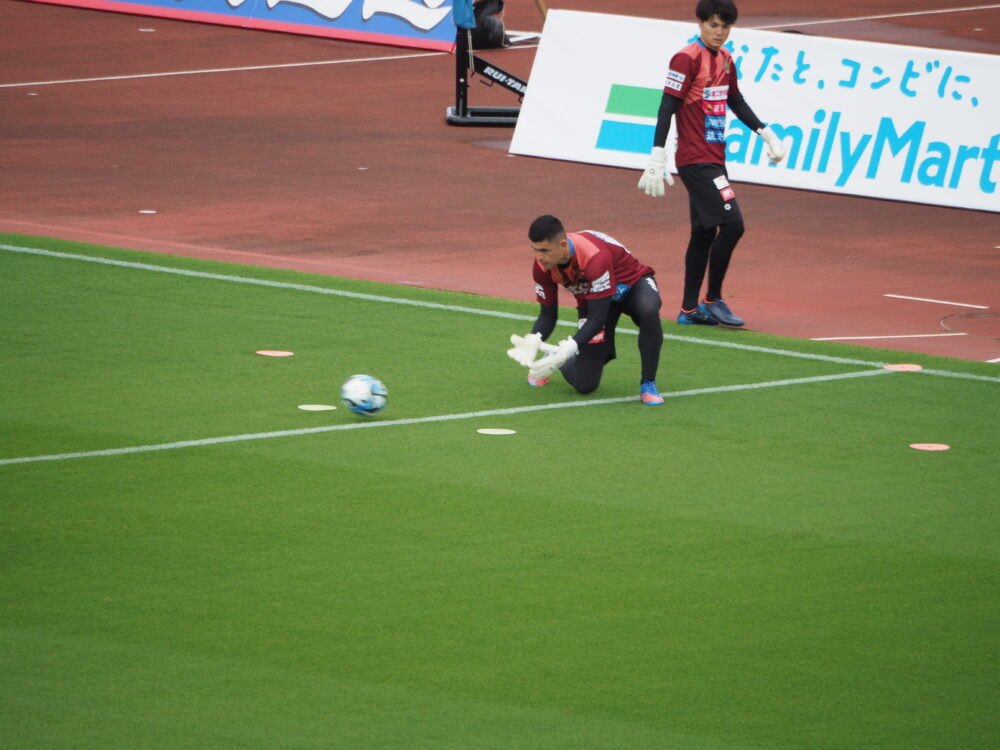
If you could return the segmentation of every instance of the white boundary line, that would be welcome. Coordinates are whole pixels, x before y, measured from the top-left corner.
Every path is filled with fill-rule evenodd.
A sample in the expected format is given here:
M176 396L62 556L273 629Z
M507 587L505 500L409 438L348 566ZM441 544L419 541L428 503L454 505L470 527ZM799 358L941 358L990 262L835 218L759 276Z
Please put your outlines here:
M380 421L368 421L280 431L247 434L91 451L0 459L0 466L37 462L126 455L257 440L299 436L358 429L421 424L520 414L558 409L637 402L636 396L573 401L417 418ZM667 398L673 398L824 382L859 378L892 373L886 369L847 373L698 389L660 394Z
M534 316L468 307L354 292L324 287L197 271L176 268L19 246L0 244L0 250L18 253L95 263L105 265L220 281L294 290L364 300L523 321L534 322ZM890 363L791 351L782 349L668 334L664 334L664 339L696 344L817 361L881 368ZM921 373L957 378L1000 383L1000 378L924 368ZM575 323L568 321L559 321L560 325L576 328ZM637 335L637 331L622 328L621 333Z
M986 310L991 308L986 306L963 303L933 299L893 294L883 294L884 297L906 300L940 304Z
M778 28L786 28L792 26L808 26L858 22L862 21L879 20L926 15L952 13L985 10L1000 8L1000 3L991 5L973 6L958 8L948 8L931 10L895 13L836 19L828 19L813 21L791 22L782 24L778 24L747 27L760 30Z
M0 84L0 88L32 87L54 85L140 79L165 77L268 70L369 62L375 62L399 59L408 59L444 55L449 53L439 52L416 53L374 57L331 60L278 64L238 67L190 70L143 74L138 74L85 78Z

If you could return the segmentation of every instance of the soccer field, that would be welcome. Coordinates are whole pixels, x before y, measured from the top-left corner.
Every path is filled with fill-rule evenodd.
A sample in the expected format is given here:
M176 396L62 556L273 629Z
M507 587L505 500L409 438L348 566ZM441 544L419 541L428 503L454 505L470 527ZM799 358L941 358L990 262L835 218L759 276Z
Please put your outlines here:
M1000 379L988 364L668 324L658 383L667 403L651 409L638 402L638 351L626 325L599 392L584 398L558 380L534 389L504 353L510 334L529 330L535 304L0 234L0 482L1 734L7 747L196 748L682 748L686 749L996 748L1000 629L997 485ZM374 374L389 386L389 406L373 419L353 415L338 401L339 384L354 372ZM900 362L922 364L919 373L884 369ZM947 443L948 451L915 451L916 443ZM339 408L311 413L297 407L318 402ZM263 357L258 350L290 350L294 357Z

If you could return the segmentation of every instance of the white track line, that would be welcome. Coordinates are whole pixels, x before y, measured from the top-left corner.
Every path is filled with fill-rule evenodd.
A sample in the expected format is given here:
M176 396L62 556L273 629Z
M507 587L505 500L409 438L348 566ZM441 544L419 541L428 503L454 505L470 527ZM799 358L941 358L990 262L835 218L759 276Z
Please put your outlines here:
M827 19L814 21L792 22L781 24L766 25L747 27L760 30L778 28L786 28L792 26L808 26L878 20L927 15L987 10L1000 8L1000 3L991 5L973 6L958 8L948 8L932 10L895 13L836 19Z
M183 71L84 78L0 84L0 88L30 87L152 78L164 77L252 71L382 61L447 55L452 53L440 52L417 53L374 57L237 67L189 70ZM847 23L925 15L984 10L1000 8L1000 4L874 15L857 17L754 26L746 27L758 30L842 23ZM514 48L531 48L538 45L518 45Z
M443 52L426 52L374 57L332 60L224 68L202 69L156 73L123 75L87 78L0 84L0 88L31 87L54 85L140 79L179 76L270 70L369 62L437 56L448 54Z
M916 338L942 337L959 336L966 336L966 333L957 332L953 333L916 334L898 335L868 336L852 336L830 337L812 338L813 341L840 341L863 340L899 339Z
M573 401L407 419L355 422L310 428L238 435L91 451L0 459L0 466L16 464L124 455L138 453L144 453L258 440L300 436L358 429L421 424L520 414L566 408L582 407L637 402L637 396ZM889 370L879 369L857 372L698 389L660 394L667 398L676 398L708 394L743 391L859 378L883 374L893 374Z
M913 301L917 301L931 303L963 307L986 310L991 308L986 306L963 303L933 299L893 294L885 294L882 296L892 298Z
M324 287L204 272L175 268L19 246L0 244L0 250L17 253L64 259L219 281L293 290L370 301L531 322L535 322L535 316L468 307L362 293ZM758 353L817 361L881 368L889 363L792 351L719 340L710 340L664 333L664 339L699 345L714 346ZM1000 378L947 371L924 369L921 373L1000 383ZM559 325L576 328L576 324L570 321L559 321ZM637 331L622 328L621 333L637 335Z

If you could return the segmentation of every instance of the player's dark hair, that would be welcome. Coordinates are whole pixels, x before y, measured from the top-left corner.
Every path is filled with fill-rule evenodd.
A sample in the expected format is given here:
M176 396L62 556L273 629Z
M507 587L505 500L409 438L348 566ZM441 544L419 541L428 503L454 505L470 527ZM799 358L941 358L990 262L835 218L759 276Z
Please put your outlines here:
M721 21L726 24L731 25L736 23L738 15L738 11L733 0L699 0L696 9L696 15L699 20L703 21L707 21L714 15L718 15Z
M555 217L551 215L541 215L532 222L528 234L530 242L542 242L550 240L562 235L565 231L561 222Z

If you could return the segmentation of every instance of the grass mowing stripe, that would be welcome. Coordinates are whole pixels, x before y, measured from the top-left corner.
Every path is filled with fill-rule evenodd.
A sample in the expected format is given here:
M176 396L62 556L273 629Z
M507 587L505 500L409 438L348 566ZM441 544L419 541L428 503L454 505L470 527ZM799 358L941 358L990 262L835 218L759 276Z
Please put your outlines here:
M0 459L0 466L26 463L124 455L265 439L288 437L367 428L398 426L519 414L565 408L605 405L634 402L637 398L631 396L601 399L584 400L443 415L395 420L360 422L298 429L218 437L139 446L59 454ZM666 398L671 398L778 387L857 378L892 373L887 370L866 370L866 371L696 389L662 394Z
M493 317L534 322L534 316L468 307L362 293L317 286L187 270L136 262L125 261L4 244L0 244L0 250L122 267L206 279L302 291L363 300L449 311ZM886 362L839 357L744 344L664 334L664 339L802 359L852 365L884 368ZM926 374L1000 383L1000 377L994 377L932 369L922 370ZM573 321L559 321L559 325L577 327ZM637 331L629 329L619 329L623 333L637 335Z

